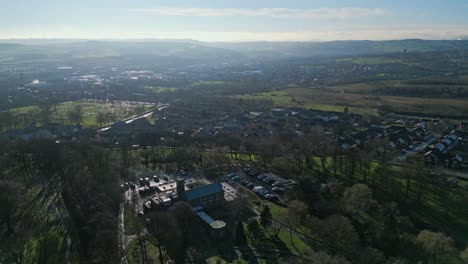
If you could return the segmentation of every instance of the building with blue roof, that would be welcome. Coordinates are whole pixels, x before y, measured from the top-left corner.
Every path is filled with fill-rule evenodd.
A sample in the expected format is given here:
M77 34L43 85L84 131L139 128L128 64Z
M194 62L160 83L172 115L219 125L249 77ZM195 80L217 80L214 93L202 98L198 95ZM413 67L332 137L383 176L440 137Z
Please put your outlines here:
M224 190L220 183L214 183L195 188L189 190L185 190L184 185L184 179L179 178L177 182L177 186L178 186L177 190L179 199L183 200L189 203L192 207L196 207L200 206L206 208L215 207L221 205L224 201Z

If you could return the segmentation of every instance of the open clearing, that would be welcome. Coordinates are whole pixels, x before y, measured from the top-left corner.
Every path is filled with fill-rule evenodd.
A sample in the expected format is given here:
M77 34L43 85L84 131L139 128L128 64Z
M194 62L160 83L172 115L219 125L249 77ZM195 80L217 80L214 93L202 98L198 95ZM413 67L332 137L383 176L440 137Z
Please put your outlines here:
M102 125L107 125L120 120L124 120L130 117L149 111L155 107L153 104L136 102L118 101L112 103L98 100L82 100L78 101L73 101L61 103L54 106L52 106L52 114L51 121L66 125L71 124L67 117L68 113L77 107L82 107L83 119L82 125L89 127L97 127L101 125L96 121L98 113L103 113L108 117ZM29 106L27 107L15 108L9 110L15 118L20 119L22 115L28 115L39 120L39 114L40 110L39 106Z

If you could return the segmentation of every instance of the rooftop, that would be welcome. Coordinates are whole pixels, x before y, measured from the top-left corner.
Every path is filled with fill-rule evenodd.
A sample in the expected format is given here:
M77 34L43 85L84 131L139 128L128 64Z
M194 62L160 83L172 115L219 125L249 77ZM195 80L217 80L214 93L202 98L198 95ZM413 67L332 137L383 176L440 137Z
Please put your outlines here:
M194 200L199 198L217 193L223 192L222 184L218 183L213 183L200 187L196 188L186 191L186 197L188 201Z
M216 221L214 220L208 215L203 211L199 211L198 213L197 211L197 214L203 221L209 225L210 225L214 222Z
M213 221L210 225L213 229L220 229L225 227L226 225L226 223L225 222L220 220L215 220L217 221Z

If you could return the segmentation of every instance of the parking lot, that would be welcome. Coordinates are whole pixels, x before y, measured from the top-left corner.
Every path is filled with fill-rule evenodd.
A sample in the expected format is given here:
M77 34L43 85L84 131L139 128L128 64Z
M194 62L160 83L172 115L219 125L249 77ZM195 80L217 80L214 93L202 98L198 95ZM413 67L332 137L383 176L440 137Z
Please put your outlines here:
M236 172L231 172L226 175L226 180L234 184L241 185L257 194L261 198L272 201L280 201L284 193L290 190L294 187L295 182L291 180L287 180L279 176L272 173L260 173L257 169L253 168L244 168Z

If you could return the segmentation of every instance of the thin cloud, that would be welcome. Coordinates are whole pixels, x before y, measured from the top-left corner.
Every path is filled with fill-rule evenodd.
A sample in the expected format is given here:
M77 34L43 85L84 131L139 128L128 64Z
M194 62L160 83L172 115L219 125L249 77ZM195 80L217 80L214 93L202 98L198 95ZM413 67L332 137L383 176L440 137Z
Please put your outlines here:
M167 7L158 7L154 8L135 8L127 10L133 13L143 13L170 16L181 16L204 17L262 17L285 18L296 18L319 19L331 18L336 19L348 19L368 17L383 16L391 14L390 10L381 8L364 8L354 7L332 8L301 9L279 8L260 8L256 9L240 8L189 8Z

